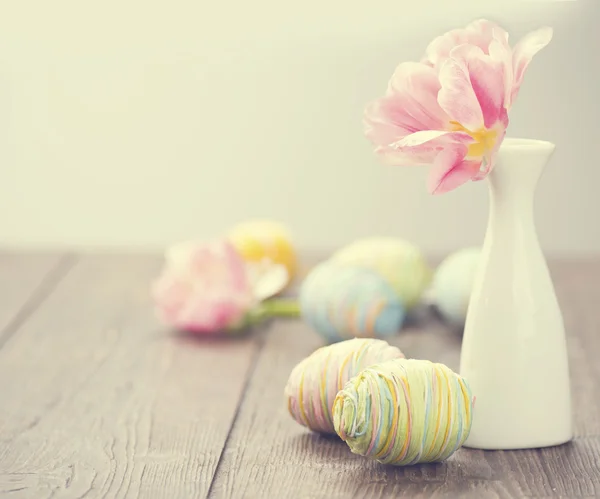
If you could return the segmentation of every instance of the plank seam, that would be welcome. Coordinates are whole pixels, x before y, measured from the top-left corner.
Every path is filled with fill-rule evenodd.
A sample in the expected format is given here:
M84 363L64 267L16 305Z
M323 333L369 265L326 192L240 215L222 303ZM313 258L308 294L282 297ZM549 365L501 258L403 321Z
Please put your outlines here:
M229 442L242 408L246 399L249 386L258 365L259 360L266 343L266 339L270 330L264 332L265 334L258 335L257 346L254 352L249 368L248 367L246 378L242 388L241 394L238 402L226 437L220 453L219 454L216 466L212 476L210 485L207 492L206 497L209 498L213 492L213 487L222 463L225 452L228 447Z
M39 306L48 298L73 267L78 259L75 255L69 254L64 254L58 261L45 275L26 301L19 309L10 322L0 332L0 349L2 349Z

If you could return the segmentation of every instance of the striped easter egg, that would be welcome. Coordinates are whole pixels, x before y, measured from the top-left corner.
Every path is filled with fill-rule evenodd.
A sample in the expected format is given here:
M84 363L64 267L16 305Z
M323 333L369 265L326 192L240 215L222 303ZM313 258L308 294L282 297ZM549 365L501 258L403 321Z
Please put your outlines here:
M330 343L357 337L366 337L385 338L395 334L401 329L405 316L405 308L390 284L376 272L365 268L340 265L327 261L314 267L302 284L299 293L299 301L302 319Z
M300 424L316 432L335 434L331 409L337 393L341 390L348 381L366 367L392 359L404 357L403 353L397 348L382 340L358 338L319 348L295 366L290 375L284 392L289 413Z
M433 270L418 247L403 239L388 237L371 237L358 240L342 248L332 255L331 260L338 263L367 268L376 271L388 281L408 310L417 304L431 281Z
M348 382L337 395L333 405L333 419L336 432L348 445L353 453L368 457L382 463L401 466L419 463L444 461L463 445L469 435L472 423L474 398L466 380L444 365L425 360L405 359L392 359L366 368Z

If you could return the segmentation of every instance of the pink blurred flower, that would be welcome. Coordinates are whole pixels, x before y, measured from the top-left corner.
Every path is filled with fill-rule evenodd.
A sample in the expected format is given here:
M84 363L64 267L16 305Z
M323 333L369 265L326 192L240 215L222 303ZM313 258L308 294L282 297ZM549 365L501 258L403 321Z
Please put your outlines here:
M266 262L255 264L247 264L227 240L215 240L204 243L191 242L174 245L166 252L166 264L161 274L152 287L152 293L161 318L167 323L181 330L198 333L213 333L236 329L244 324L246 314L256 307L262 300L280 291L287 282L287 271L280 265L271 265Z
M447 192L471 180L481 180L492 170L496 153L504 138L509 121L508 112L515 100L526 70L534 55L549 43L552 37L552 28L543 28L527 35L513 48L508 44L508 33L495 24L486 20L478 20L461 29L455 29L433 40L421 62L406 62L399 65L391 78L385 95L371 103L365 111L365 134L376 146L375 151L386 163L397 165L432 164L427 187L434 194Z

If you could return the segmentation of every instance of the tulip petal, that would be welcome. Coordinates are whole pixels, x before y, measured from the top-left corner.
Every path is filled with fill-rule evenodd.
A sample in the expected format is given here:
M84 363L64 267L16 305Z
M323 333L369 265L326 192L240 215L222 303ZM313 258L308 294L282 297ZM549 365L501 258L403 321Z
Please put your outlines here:
M169 246L165 251L165 259L169 267L175 269L180 272L185 272L189 266L196 247L201 245L203 243L196 241L183 241Z
M181 328L190 332L199 333L210 333L219 332L234 325L242 319L245 313L234 300L226 299L209 302L194 303L193 301L189 301L179 312L177 320Z
M484 119L481 107L471 83L469 75L469 71L462 58L456 59L451 57L443 63L439 73L441 89L438 95L438 101L442 109L450 116L451 120L457 122L465 128L472 131L478 130L484 126Z
M428 176L428 189L431 194L440 194L448 192L456 188L472 179L479 169L480 165L480 161L475 161L465 160L467 149L465 145L460 145L453 148L449 148L440 152L436 158Z
M176 315L180 308L184 305L187 298L191 292L191 286L187 282L177 279L174 273L170 271L164 271L160 276L152 285L151 289L152 297L160 306L158 312L161 318L167 322L171 322Z
M222 239L205 242L187 242L174 245L166 251L166 265L158 279L153 283L152 292L159 313L163 320L171 325L181 329L197 332L205 332L227 330L235 326L256 303L246 270L245 263L228 240Z
M289 282L289 274L285 266L280 264L275 263L268 259L256 262L249 262L246 264L250 283L255 298L257 302L261 302L276 295L282 291Z
M427 166L434 160L435 155L428 151L420 153L416 153L413 151L406 153L388 146L384 147L375 147L375 153L383 164L391 166Z
M511 105L515 100L524 78L524 73L535 55L541 50L549 44L553 36L553 30L549 27L545 27L534 31L528 34L520 40L514 48L513 53L513 66L514 78L512 92L510 101Z
M250 285L247 274L246 264L241 255L237 252L232 244L228 242L222 242L218 248L222 253L224 257L224 262L229 272L230 280L232 286L235 291L242 293L247 293L250 289Z
M367 137L376 147L375 151L385 163L395 165L430 164L436 156L428 153L406 155L391 145L406 136L422 130L435 130L444 129L450 120L440 107L437 101L437 96L440 89L440 84L436 71L432 68L420 63L408 62L399 65L389 83L386 95L368 105L365 111L364 122L364 130Z
M466 35L464 29L454 29L442 35L438 36L432 40L426 49L423 62L432 66L436 66L441 62L446 59L453 48L459 44L466 42Z
M422 146L433 147L439 151L446 145L457 143L465 144L473 141L472 137L468 134L464 132L455 132L443 130L424 130L408 135L393 145L400 150L417 149Z
M410 125L414 130L439 129L446 123L448 118L437 102L437 96L441 87L437 73L431 68L420 63L409 62L398 65L388 85L387 95L392 96L397 106L401 108L404 115L404 122Z
M393 150L398 154L412 159L412 164L432 164L441 151L447 148L454 148L458 144L468 144L473 142L472 137L466 133L462 132L452 132L441 130L426 130L409 135L392 145ZM422 161L425 157L429 161Z
M508 35L504 32L498 31L494 31L494 40L490 43L489 50L490 57L497 63L502 64L504 92L504 108L508 110L510 106L510 101L512 90L513 81L512 50L508 42Z
M367 106L364 117L365 127L365 132L368 138L378 145L387 145L407 134L426 129L441 129L448 118L437 103L437 96L440 89L440 84L435 70L423 64L411 62L399 64L389 82L386 95Z
M466 31L478 35L478 40L483 40L488 43L493 37L494 31L500 31L504 33L508 38L508 33L495 23L486 19L478 19L473 21L466 26ZM479 45L479 47L485 50L486 47ZM471 35L472 40L474 35Z
M499 34L508 40L508 33L495 23L485 19L479 19L468 24L465 28L453 29L442 35L435 38L426 49L426 54L422 61L432 66L439 66L449 57L451 52L455 47L466 44L478 47L487 55L489 52L489 46L494 37Z
M368 104L365 110L364 123L364 130L366 137L376 144L381 145L387 145L408 134L413 133L419 129L414 122L409 123L408 117L404 114L402 109L398 104L398 100L391 96L385 96Z
M498 60L484 53L478 46L463 45L453 50L451 54L452 58L460 63L468 72L467 76L483 115L484 125L488 129L493 127L498 121L506 121L505 98L505 64L510 62L509 53L504 53L506 60Z

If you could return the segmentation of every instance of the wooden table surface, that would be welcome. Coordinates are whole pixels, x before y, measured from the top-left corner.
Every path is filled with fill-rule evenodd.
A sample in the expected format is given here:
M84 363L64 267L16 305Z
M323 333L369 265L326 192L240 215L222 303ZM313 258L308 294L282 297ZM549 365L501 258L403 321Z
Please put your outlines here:
M466 497L479 499L522 497L600 497L600 297L600 260L550 262L567 329L571 365L576 438L567 445L539 450L496 452L461 449L445 463L398 468L381 465L353 455L342 441L313 434L296 424L286 411L282 389L293 366L322 344L317 336L299 321L276 321L241 339L196 341L164 329L155 318L148 290L162 263L158 257L130 255L78 256L1 253L0 258L0 497L19 499L57 498L303 498ZM394 341L408 356L442 362L457 369L460 336L432 318L404 330Z

